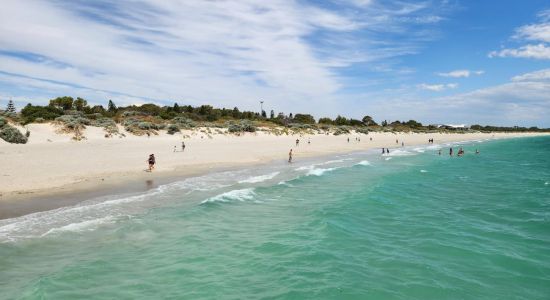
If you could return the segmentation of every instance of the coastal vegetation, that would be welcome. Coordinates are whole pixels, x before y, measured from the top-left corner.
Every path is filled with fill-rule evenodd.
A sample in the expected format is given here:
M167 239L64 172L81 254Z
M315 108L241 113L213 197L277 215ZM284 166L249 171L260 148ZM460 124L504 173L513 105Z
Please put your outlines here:
M198 127L203 128L217 128L217 132L239 134L247 132L266 131L277 135L299 133L319 133L337 135L353 133L367 134L372 131L397 132L465 132L469 131L488 132L548 132L550 129L540 129L536 127L502 127L474 125L468 128L455 128L444 125L425 125L415 120L389 122L385 120L379 124L370 116L366 115L360 120L339 115L335 118L322 117L317 120L310 114L304 113L288 114L271 110L269 115L265 112L242 111L237 108L216 108L210 105L192 106L175 103L171 106L161 106L151 103L140 105L118 106L110 99L106 107L99 105L90 106L87 100L80 97L63 96L50 100L48 105L43 106L28 104L17 113L12 100L8 104L6 110L0 112L3 117L0 122L0 137L11 143L26 143L27 137L21 133L9 123L24 126L31 123L50 122L59 126L59 131L66 133L73 133L75 140L85 139L83 132L87 125L104 128L106 138L117 136L122 137L126 136L120 129L135 135L158 135L159 131L165 130L169 134L175 134Z

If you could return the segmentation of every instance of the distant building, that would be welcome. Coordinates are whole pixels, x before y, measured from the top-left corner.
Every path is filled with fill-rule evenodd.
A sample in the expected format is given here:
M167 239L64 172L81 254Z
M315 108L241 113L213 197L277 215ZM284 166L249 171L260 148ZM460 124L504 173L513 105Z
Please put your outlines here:
M455 130L468 130L470 129L470 125L462 124L433 124L429 126L433 126L437 128L441 128Z

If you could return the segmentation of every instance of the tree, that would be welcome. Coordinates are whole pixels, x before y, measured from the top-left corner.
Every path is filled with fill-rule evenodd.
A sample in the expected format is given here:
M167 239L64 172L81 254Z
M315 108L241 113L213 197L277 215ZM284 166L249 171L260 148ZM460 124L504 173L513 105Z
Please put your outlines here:
M179 113L181 112L181 109L177 103L174 103L173 110L174 112Z
M384 127L386 127L388 124L389 123L385 120L380 124Z
M267 117L266 112L265 110L262 110L261 114L262 118L266 118Z
M378 125L373 119L372 117L367 115L363 117L362 122L367 126L369 126L374 125L374 126Z
M333 120L327 117L323 117L319 119L318 123L321 124L333 124L334 122Z
M14 104L12 100L10 99L8 102L6 110L7 113L15 113L16 111L15 105Z
M138 111L151 115L156 116L160 114L161 110L161 109L158 105L151 103L147 103L149 104L144 104L137 108Z
M346 118L339 115L338 115L334 121L335 124L338 125L349 125L349 121Z
M208 115L212 113L213 107L209 105L201 105L198 110L198 113L201 115Z
M313 116L308 114L296 114L294 117L294 121L298 123L307 124L315 124L315 120Z
M108 103L108 110L107 108L108 112L110 112L115 113L118 109L117 107L111 99L110 99Z
M293 119L293 115L291 112L289 115L289 119Z
M69 110L72 109L74 100L72 97L68 96L64 96L62 97L58 97L54 99L50 100L49 105L55 107L65 110Z
M233 111L232 112L232 117L236 119L239 119L241 117L241 113L237 107L234 107Z
M73 103L73 104L77 111L82 111L87 105L87 101L85 99L78 97L77 98Z
M29 103L28 105L24 107L21 111L22 117L23 115L24 123L28 123L33 122L36 118L41 118L45 120L52 120L62 115L63 114L63 110L54 106L33 106Z
M411 128L418 128L422 127L422 124L414 120L410 120L407 122L403 124L406 125L410 127Z
M275 114L274 110L271 110L270 115L270 119L274 119L275 118Z

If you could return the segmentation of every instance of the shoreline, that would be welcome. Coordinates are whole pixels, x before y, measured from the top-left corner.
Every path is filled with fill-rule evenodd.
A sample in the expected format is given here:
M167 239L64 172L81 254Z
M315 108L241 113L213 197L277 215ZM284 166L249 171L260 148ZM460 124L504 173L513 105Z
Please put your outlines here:
M66 182L64 184L42 189L29 189L8 193L2 192L0 199L0 219L12 218L36 212L49 210L77 204L84 201L104 196L144 192L162 185L193 177L199 176L215 172L270 165L278 161L286 161L285 154L274 156L272 152L261 156L256 155L244 160L233 162L218 159L208 162L176 165L171 169L163 169L149 173L141 171L127 172L115 172L108 174L91 174L78 181ZM390 144L389 148L401 148L401 145L391 145L390 141L394 142L395 138L408 140L406 146L412 146L427 145L427 136L434 136L436 140L435 144L486 139L519 138L545 135L547 134L489 134L471 133L463 134L447 134L443 136L436 134L410 134L376 133L371 135L355 134L339 136L331 136L307 135L303 137L291 136L282 136L276 137L270 141L261 141L262 137L254 136L249 137L272 146L273 141L279 143L293 141L296 137L306 142L308 138L316 139L321 138L343 142L348 136L352 138L359 136L363 139L352 147L331 147L327 145L311 151L299 151L295 159L306 159L371 150L378 148L381 143ZM229 137L236 144L240 144L238 140L243 137ZM369 141L370 137L374 137L379 141L373 142Z

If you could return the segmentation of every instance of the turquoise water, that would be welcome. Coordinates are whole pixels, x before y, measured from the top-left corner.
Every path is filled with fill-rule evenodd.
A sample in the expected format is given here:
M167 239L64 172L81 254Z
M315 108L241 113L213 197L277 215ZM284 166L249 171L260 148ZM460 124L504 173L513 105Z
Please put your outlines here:
M550 137L463 143L465 157L437 156L437 148L442 147L447 154L449 145L438 145L400 149L385 157L372 153L362 153L298 162L290 166L282 163L255 169L221 172L170 184L140 195L118 195L86 202L76 206L0 221L0 299L390 299L550 299ZM476 148L482 152L478 155L473 153Z

